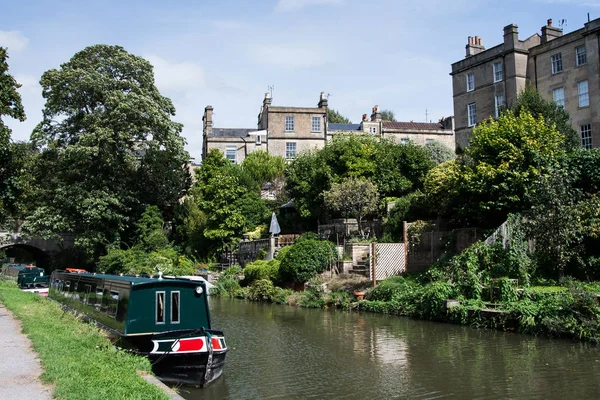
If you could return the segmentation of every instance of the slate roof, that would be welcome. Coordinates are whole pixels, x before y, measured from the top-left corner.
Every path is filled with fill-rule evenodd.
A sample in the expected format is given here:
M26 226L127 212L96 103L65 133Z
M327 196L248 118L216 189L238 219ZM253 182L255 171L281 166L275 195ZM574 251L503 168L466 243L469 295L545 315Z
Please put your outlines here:
M212 131L211 137L244 137L248 136L248 133L257 131L257 128L213 128Z
M354 124L334 123L329 123L328 126L328 130L333 131L356 131L360 129L360 124Z
M383 121L383 128L391 129L404 130L412 130L429 131L433 131L444 130L442 123L432 123L410 122L387 122Z

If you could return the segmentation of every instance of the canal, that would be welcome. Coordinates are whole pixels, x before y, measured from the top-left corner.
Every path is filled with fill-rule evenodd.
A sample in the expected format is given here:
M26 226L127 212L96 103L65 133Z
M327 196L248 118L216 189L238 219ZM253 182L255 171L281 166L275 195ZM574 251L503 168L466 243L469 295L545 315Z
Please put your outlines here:
M550 399L590 399L600 397L600 347L566 340L557 340L422 321L399 317L365 313L300 308L247 302L213 297L210 301L214 328L225 330L229 352L223 377L204 390L181 388L181 394L187 399L401 399L407 398L424 399L448 398L469 399L539 398Z

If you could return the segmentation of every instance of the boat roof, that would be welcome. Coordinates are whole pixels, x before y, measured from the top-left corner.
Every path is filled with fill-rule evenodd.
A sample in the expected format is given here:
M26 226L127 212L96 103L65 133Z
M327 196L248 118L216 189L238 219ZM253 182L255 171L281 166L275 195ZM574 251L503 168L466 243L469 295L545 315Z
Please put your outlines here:
M75 276L91 277L99 279L107 279L119 281L129 282L133 285L145 284L152 283L164 282L187 283L187 284L192 283L196 284L200 281L192 281L188 279L179 279L167 277L161 277L163 278L155 277L141 277L122 275L118 275L95 273L85 272L87 273L73 273L66 271L55 271L58 272L62 272L70 275Z

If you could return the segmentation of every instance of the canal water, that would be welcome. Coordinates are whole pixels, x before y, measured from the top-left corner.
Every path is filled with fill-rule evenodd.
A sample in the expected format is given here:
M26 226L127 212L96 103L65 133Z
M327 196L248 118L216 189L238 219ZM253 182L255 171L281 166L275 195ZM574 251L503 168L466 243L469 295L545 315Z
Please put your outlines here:
M224 375L207 388L201 389L180 388L180 393L187 399L425 399L449 398L464 399L600 399L600 347L564 340L553 340L522 335L375 314L301 308L248 302L212 297L210 303L214 328L224 330L229 348Z

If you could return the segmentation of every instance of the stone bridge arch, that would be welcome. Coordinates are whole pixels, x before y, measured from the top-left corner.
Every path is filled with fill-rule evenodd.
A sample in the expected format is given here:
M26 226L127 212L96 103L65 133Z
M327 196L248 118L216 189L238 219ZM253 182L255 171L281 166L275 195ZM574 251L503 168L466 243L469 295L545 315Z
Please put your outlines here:
M38 247L29 244L21 243L10 243L0 245L0 252L5 251L10 258L11 254L11 250L23 250L31 255L35 261L35 265L39 267L44 269L49 274L51 267L51 255L46 252Z

